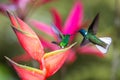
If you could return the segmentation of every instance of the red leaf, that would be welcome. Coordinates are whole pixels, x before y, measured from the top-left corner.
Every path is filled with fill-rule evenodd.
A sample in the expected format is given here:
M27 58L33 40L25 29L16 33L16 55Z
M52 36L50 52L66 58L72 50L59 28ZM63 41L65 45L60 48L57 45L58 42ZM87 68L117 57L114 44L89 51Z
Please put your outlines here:
M16 34L19 41L22 46L30 56L34 59L39 61L40 63L41 61L41 57L42 57L44 53L43 46L42 46L40 41L36 34L35 33L27 24L17 17L14 16L8 12L8 15L12 24L12 27Z
M22 80L45 80L45 73L42 71L41 70L30 67L18 64L13 61L7 57L5 57L12 65L15 69L21 79Z

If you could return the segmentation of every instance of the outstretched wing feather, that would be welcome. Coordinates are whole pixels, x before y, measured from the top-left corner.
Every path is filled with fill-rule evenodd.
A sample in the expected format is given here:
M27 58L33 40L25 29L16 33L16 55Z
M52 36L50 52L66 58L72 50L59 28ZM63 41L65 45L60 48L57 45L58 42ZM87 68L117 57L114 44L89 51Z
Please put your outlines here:
M94 36L97 32L98 25L99 17L99 12L95 17L89 28L88 27L88 32L94 34Z

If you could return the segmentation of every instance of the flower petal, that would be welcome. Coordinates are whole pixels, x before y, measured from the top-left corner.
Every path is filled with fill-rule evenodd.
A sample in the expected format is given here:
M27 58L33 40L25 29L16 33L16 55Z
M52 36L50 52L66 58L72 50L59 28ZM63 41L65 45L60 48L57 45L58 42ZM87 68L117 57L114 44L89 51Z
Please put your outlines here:
M51 13L53 17L54 23L59 30L61 31L62 29L62 20L60 15L56 9L52 8L51 11Z
M95 55L99 57L103 57L104 56L96 47L89 45L85 45L87 46L84 46L80 48L78 48L78 49L79 54L86 54Z
M44 72L38 69L37 69L30 67L18 64L19 63L16 63L7 57L5 57L12 65L15 69L17 73L21 79L22 80L45 80L45 76Z
M24 54L13 57L12 60L16 61L14 62L26 61L30 61L32 59L30 55L26 53L24 53Z
M73 34L79 30L80 28L81 22L82 24L83 14L83 8L82 3L76 2L69 15L65 23L64 28L63 30L64 34Z
M46 40L41 37L40 38L41 42L45 49L46 48L52 50L52 51L55 50L59 49L59 46L55 44L52 44L54 43L47 41L49 40Z
M46 77L48 77L52 75L61 68L61 67L67 58L69 54L69 51L68 51L71 47L75 45L77 43L75 43L70 46L66 48L58 50L51 52L47 53L44 55L45 65L47 72Z
M44 52L43 47L39 39L35 33L27 24L17 17L14 16L8 12L8 15L12 24L12 27L16 34L19 41L22 46L26 51L26 53L27 53L34 59L40 62L41 60L42 55L43 57Z
M71 49L70 48L69 53L70 55L68 57L66 62L69 64L73 64L71 63L75 62L76 58L76 52Z
M48 25L43 23L36 20L32 20L30 21L31 25L32 25L37 28L41 31L53 37L54 35L52 31L51 30L51 26Z

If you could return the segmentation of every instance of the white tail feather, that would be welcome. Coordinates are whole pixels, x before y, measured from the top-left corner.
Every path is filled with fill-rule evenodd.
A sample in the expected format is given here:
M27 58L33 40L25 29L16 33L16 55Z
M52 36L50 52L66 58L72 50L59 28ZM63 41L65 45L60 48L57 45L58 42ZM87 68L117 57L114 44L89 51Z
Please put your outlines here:
M101 37L103 38L98 38L101 40L105 42L106 44L107 42L107 47L106 48L100 47L102 46L96 45L96 46L103 54L107 53L109 47L112 41L113 40L109 37Z

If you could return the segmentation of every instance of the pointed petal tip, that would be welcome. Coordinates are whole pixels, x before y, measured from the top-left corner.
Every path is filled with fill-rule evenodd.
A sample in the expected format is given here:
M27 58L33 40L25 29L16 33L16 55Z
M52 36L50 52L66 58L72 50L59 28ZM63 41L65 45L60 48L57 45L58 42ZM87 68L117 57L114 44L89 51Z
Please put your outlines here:
M12 25L15 25L12 27L18 27L19 25L18 18L14 13L13 11L7 10L6 9L6 13Z
M4 56L6 60L7 60L12 64L18 65L18 64L9 58L10 57Z
M11 63L12 61L12 60L6 56L4 56L6 60L10 61Z
M13 66L18 66L22 68L29 69L27 70L32 70L38 72L40 72L41 74L42 71L38 69L27 66L19 64L15 62L6 56L3 56L11 63L12 63Z
M12 65L21 79L24 80L45 80L45 73L41 70L31 67L19 64L15 62L9 58L5 56L5 57Z
M10 14L9 10L6 10L7 15L11 15Z
M6 10L6 15L10 18L12 14L11 14L9 10Z
M9 10L6 10L6 14L8 15L9 18L12 14L13 16L13 12Z

